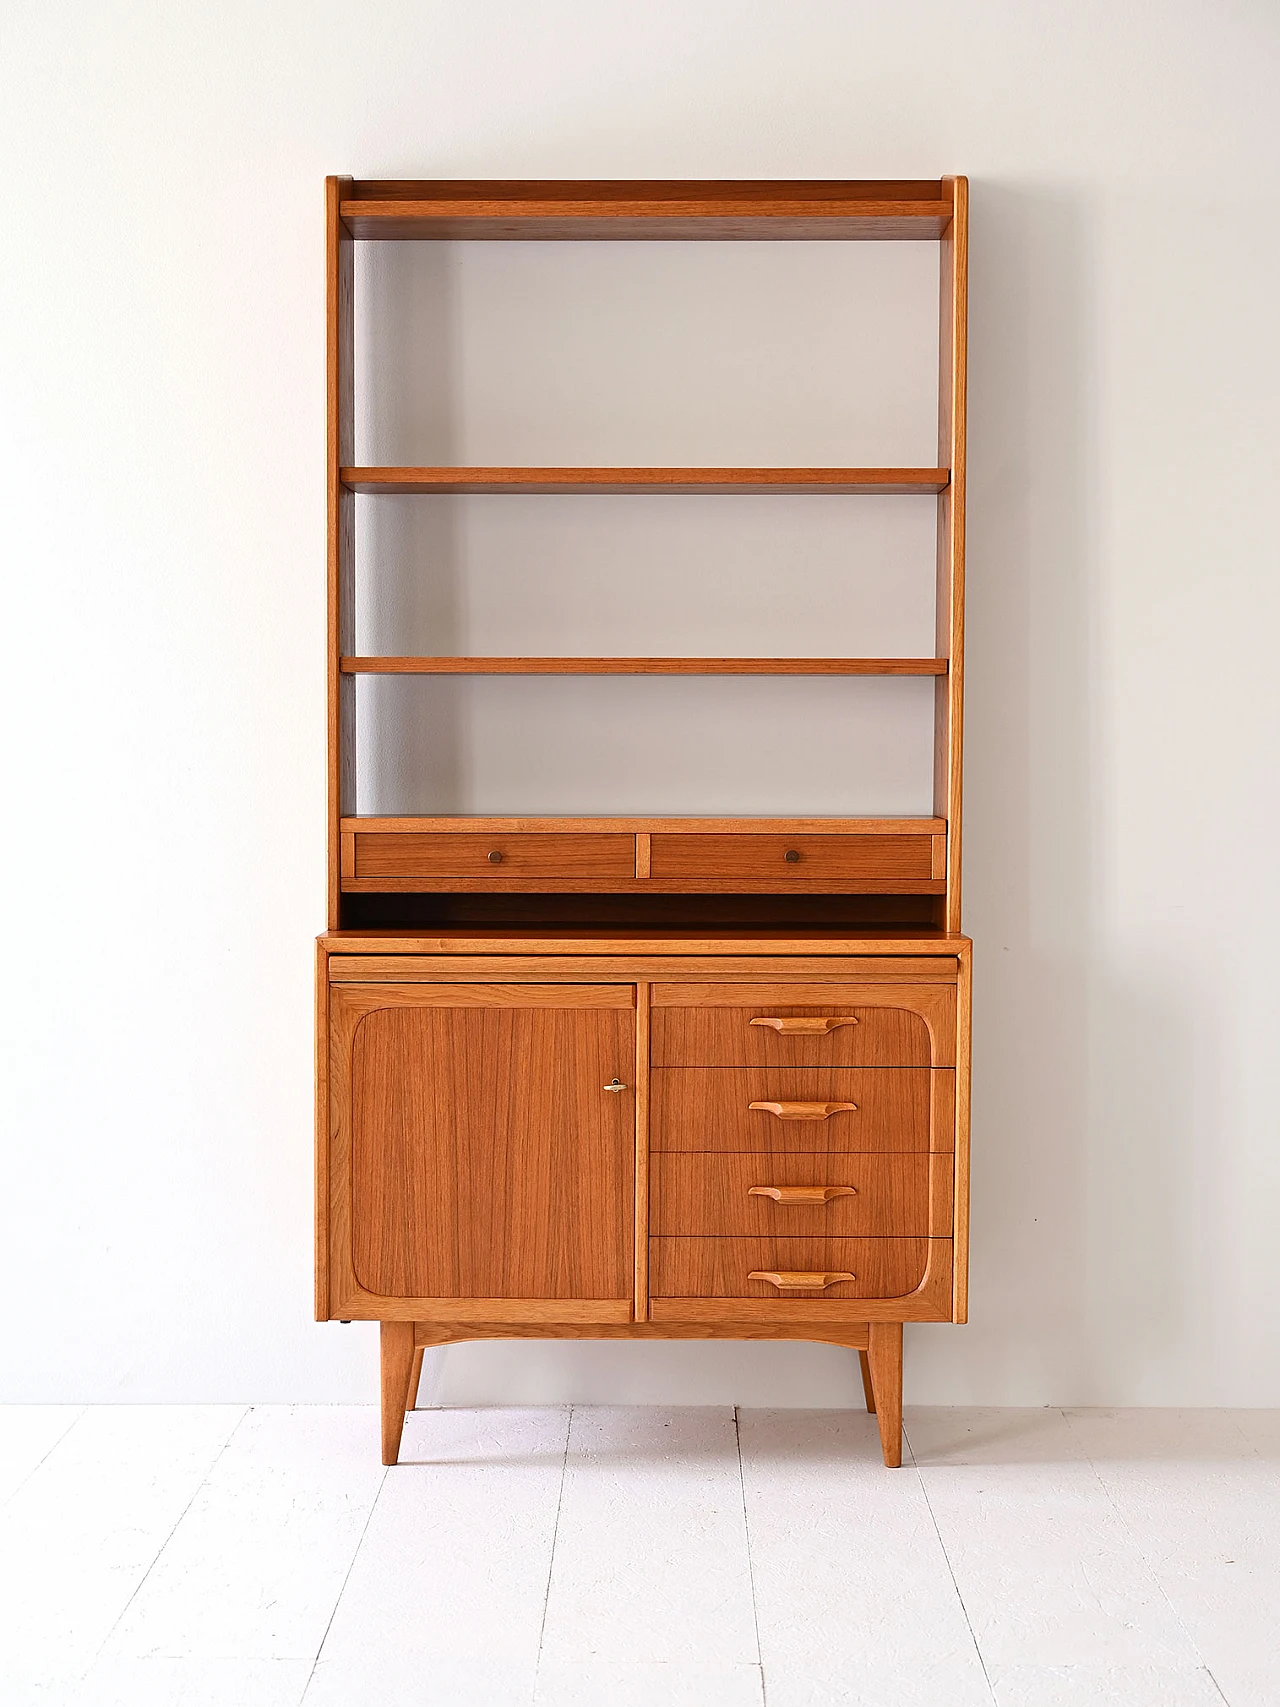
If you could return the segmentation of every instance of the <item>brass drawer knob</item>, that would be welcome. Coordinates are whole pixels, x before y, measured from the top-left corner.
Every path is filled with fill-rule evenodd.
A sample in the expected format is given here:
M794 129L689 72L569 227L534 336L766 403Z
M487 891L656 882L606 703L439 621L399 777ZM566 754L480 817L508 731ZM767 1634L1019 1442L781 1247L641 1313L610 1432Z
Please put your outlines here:
M748 1276L748 1280L765 1282L773 1285L781 1291L808 1290L822 1290L832 1285L856 1280L856 1274L842 1271L807 1272L803 1271L752 1271Z
M500 851L495 850L489 852L487 856L488 862L492 864L498 864L502 862L503 856Z
M796 863L800 861L801 855L799 851L794 849L787 849L784 854L784 860L788 863Z
M760 1185L749 1188L748 1195L767 1197L781 1204L825 1204L844 1195L857 1195L856 1189L850 1186L816 1185L812 1186L798 1185L787 1186L769 1185Z

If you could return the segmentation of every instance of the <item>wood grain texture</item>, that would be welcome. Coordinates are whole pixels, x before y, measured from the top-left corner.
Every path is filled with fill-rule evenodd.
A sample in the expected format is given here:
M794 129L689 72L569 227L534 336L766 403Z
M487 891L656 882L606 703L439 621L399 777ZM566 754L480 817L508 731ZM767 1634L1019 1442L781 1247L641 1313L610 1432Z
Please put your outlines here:
M342 882L342 893L551 894L781 895L786 894L885 896L943 895L946 885L938 879L913 880L864 877L845 879L778 876L762 879L730 878L637 879L632 876L605 879L581 877L511 878L499 876L481 877L432 877L347 879Z
M656 1067L651 1076L651 1148L656 1152L736 1152L758 1156L828 1153L928 1152L930 1145L930 1105L935 1075L927 1068L684 1068ZM752 1104L774 1099L855 1104L854 1110L811 1121L781 1121ZM940 1079L948 1070L935 1070Z
M804 835L784 832L780 834L680 835L655 834L651 841L651 877L661 879L692 877L733 878L855 882L865 880L887 883L926 881L934 879L931 835Z
M675 984L654 983L650 996L654 1006L653 1059L657 1066L857 1066L954 1066L956 1035L956 994L954 986L914 984L704 984L691 982ZM790 1016L856 1017L860 1023L820 1035L786 1034L752 1020Z
M628 983L641 978L675 979L685 972L691 979L759 976L775 969L781 977L811 979L826 977L846 984L855 977L862 984L954 984L959 960L952 954L929 959L912 956L803 958L787 956L763 961L756 955L675 956L640 952L587 954L574 952L566 941L558 953L459 953L455 954L331 953L328 973L334 982L458 982L464 980L521 982L602 981Z
M650 1121L652 1076L650 1068L650 1045L651 1013L648 982L639 981L636 990L636 1060L634 1204L634 1304L635 1320L643 1322L648 1318L648 1248L650 1201Z
M352 241L340 217L340 200L351 180L331 176L326 182L326 269L327 593L327 820L328 921L331 929L340 924L340 817L355 810L354 684L341 673L339 660L354 644L355 500L342 481L341 470L354 453L354 273Z
M925 926L783 928L762 926L678 928L663 926L639 928L551 922L538 925L504 924L451 924L389 928L351 928L321 933L318 946L343 960L353 956L450 957L460 964L468 957L503 955L561 957L671 956L671 968L707 964L707 958L753 957L762 976L774 968L801 963L796 956L818 956L814 963L830 970L846 958L859 979L898 978L902 967L914 967L911 977L926 978L940 968L942 976L955 980L958 956L970 939Z
M902 1455L902 1414L903 1336L901 1322L878 1322L870 1325L868 1356L869 1373L875 1397L875 1407L885 1467L900 1468Z
M415 1324L415 1342L425 1347L483 1339L701 1339L790 1340L834 1343L854 1349L865 1348L869 1342L869 1326L849 1314L850 1306L835 1306L827 1322L797 1323L770 1315L768 1320L744 1321L740 1324L721 1321L700 1322L668 1319L661 1322L637 1322L624 1326L551 1322L515 1324L503 1321L452 1323L421 1322ZM656 1307L668 1311L669 1301L663 1300Z
M705 1154L653 1154L651 1181L651 1229L654 1236L723 1237L927 1237L932 1231L944 1235L951 1229L930 1227L929 1176L930 1160L927 1154L891 1154L879 1156L796 1152L783 1155ZM828 1201L797 1203L752 1193L768 1187L784 1191L805 1186L840 1190Z
M829 181L654 182L374 180L349 183L341 213L355 238L381 240L806 240L938 240L952 215L952 199L944 181L886 181L881 183Z
M827 1299L902 1299L914 1292L924 1279L930 1242L927 1238L740 1237L692 1238L665 1236L650 1239L650 1284L652 1297L748 1299L778 1298L778 1288L766 1281L749 1279L753 1272L850 1272L855 1278L815 1289L815 1295Z
M340 472L346 490L362 495L461 494L572 494L595 495L660 493L679 494L729 494L745 491L791 495L826 493L838 495L935 495L947 489L948 468L817 468L499 467L347 467Z
M956 1071L954 1077L954 1133L955 1270L953 1320L960 1324L968 1320L968 1285L970 1218L970 1117L972 1030L972 956L967 945L960 957L960 976L958 996Z
M436 656L342 656L339 667L344 674L463 675L467 676L544 675L838 676L946 676L948 665L944 658L821 658L578 656Z
M408 1400L409 1387L415 1352L415 1336L413 1323L404 1321L385 1321L380 1326L381 1426L382 1463L389 1466L397 1463Z
M661 817L482 816L450 815L442 816L346 816L341 823L342 832L359 833L412 834L470 832L486 835L496 833L564 833L767 834L941 835L946 829L945 820L931 817L884 818L846 817L789 818L783 817Z
M935 812L948 818L946 928L959 931L961 922L961 833L963 722L966 492L968 217L968 182L962 177L944 180L955 211L941 244L939 363L939 455L947 457L953 480L938 500L936 619L936 653L950 659L950 671L935 687Z
M615 1075L634 1086L635 1021L628 1008L526 1006L518 993L510 1003L461 1007L431 1002L432 991L413 991L429 999L371 1008L352 1033L350 1073L350 1153L352 1266L356 1282L369 1293L415 1298L484 1299L629 1299L632 1291L631 1225L634 1158L634 1093L610 1097L602 1088Z
M625 834L597 835L499 832L399 833L363 832L355 835L355 877L464 876L525 875L567 877L631 878L635 869L635 838Z
M655 1006L653 1026L653 1059L656 1067L929 1066L930 1060L928 1030L922 1018L904 1006L854 1008L854 1004L832 1001L822 1005L821 991L803 1009L805 1017L824 1015L843 1018L853 1010L859 1023L822 1032L786 1033L751 1023L761 1017L785 1017L788 1011L798 1011L784 1000L737 1006ZM760 1083L756 1100L774 1094L792 1096L792 1089ZM816 1093L802 1100L819 1100Z
M329 1004L328 953L321 942L317 945L315 967L315 1084L313 1173L314 1177L314 1314L318 1322L330 1319L329 1232L330 1210L329 1179Z

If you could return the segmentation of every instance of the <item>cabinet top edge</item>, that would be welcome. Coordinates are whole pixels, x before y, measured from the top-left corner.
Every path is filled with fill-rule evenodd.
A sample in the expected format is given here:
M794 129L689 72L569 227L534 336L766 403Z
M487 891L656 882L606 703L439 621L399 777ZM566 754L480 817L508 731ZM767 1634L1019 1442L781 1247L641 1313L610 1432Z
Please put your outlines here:
M840 956L875 955L965 955L971 947L971 938L960 933L924 932L911 928L854 934L843 931L740 930L736 931L567 929L534 928L481 931L468 927L446 927L432 932L420 928L328 930L317 938L318 947L326 953L404 954L408 955L559 954L625 955L629 953L682 955L758 954L763 956L809 954Z

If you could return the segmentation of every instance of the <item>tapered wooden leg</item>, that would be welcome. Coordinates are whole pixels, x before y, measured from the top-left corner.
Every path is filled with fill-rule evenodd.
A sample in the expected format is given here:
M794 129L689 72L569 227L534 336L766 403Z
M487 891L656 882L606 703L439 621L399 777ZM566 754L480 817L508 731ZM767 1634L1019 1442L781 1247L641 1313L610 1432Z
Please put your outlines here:
M418 1347L414 1353L409 1375L409 1379L405 1402L405 1410L407 1414L416 1408L425 1351L425 1347Z
M386 1465L396 1465L403 1429L410 1374L414 1359L414 1323L397 1321L381 1323L380 1349L382 1461Z
M868 1353L865 1349L858 1352L867 1413L876 1414L876 1404Z
M902 1456L902 1323L871 1323L869 1333L868 1361L885 1467L900 1467Z

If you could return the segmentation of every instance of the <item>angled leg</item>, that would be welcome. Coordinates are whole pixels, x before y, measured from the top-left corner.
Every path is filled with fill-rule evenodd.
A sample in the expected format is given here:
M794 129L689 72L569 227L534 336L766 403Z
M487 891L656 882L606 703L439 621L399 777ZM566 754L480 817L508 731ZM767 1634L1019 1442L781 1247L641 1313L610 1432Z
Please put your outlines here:
M876 1404L868 1353L865 1349L858 1352L867 1412L873 1415L876 1413Z
M902 1323L872 1323L870 1327L868 1360L885 1467L900 1467L902 1458Z
M380 1328L381 1408L382 1462L386 1465L396 1465L403 1430L410 1375L414 1359L414 1324L410 1322L382 1322Z
M425 1347L419 1345L414 1353L406 1396L405 1409L407 1413L416 1408L425 1351Z

